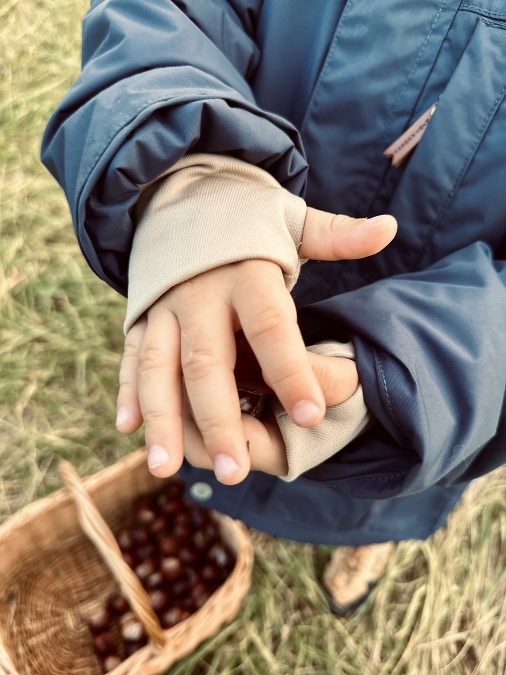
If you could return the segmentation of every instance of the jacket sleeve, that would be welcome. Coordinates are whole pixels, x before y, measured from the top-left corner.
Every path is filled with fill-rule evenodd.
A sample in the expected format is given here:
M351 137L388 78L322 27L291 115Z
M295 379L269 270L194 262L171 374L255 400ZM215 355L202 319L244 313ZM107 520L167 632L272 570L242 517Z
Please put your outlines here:
M42 160L64 189L71 209L74 225L81 248L92 269L115 289L126 295L129 257L134 229L131 213L139 195L139 185L148 183L162 174L188 152L227 153L267 170L282 185L298 196L303 193L307 168L297 131L289 122L258 107L247 81L260 56L250 34L261 0L177 0L146 0L141 3L128 0L94 0L83 24L82 72L49 121L42 141Z
M506 375L506 261L494 259L488 245L478 242L448 256L424 270L392 277L302 308L299 314L302 331L308 344L323 337L329 338L344 325L350 331L355 348L357 365L366 403L380 423L351 444L336 457L309 473L308 478L324 481L338 490L357 497L378 498L415 493L437 483L442 485L470 480L506 463L504 407Z

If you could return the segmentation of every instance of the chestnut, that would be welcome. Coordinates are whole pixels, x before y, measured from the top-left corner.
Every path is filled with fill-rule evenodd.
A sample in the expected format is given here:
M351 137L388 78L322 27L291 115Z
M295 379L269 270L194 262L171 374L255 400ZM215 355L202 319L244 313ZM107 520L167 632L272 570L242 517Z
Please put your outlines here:
M208 560L212 561L220 569L233 567L234 560L232 555L229 549L223 544L214 544L208 552L207 555Z
M122 661L120 657L116 654L111 654L106 657L103 662L103 670L105 674L111 672L120 665Z
M146 580L148 577L156 571L156 562L154 558L146 558L133 569L138 578L142 581Z
M220 573L218 569L214 565L207 563L201 568L200 575L203 580L207 582L214 582L218 581L220 577Z
M204 533L211 539L220 540L220 532L219 527L215 520L211 518L209 520L202 529L203 534Z
M187 609L181 608L181 612L180 617L181 615L180 621L183 621L190 617L193 612L192 611Z
M107 607L110 613L116 616L120 616L131 610L127 599L122 595L118 594L110 596L108 602Z
M214 542L214 539L210 537L204 532L200 530L195 532L192 539L193 546L196 551L201 554L206 552L210 548Z
M206 584L202 583L198 583L192 588L190 593L190 597L193 602L196 609L198 609L203 606L211 594L209 589Z
M165 579L168 581L175 581L181 577L184 571L181 563L179 559L175 557L165 557L160 562L160 571Z
M129 550L133 548L134 544L130 530L124 528L119 531L117 537L118 545L122 551Z
M90 630L92 634L96 635L108 629L112 618L110 612L105 608L101 608L92 615L88 621L88 625Z
M96 654L103 657L116 652L116 642L112 633L108 631L106 631L94 636L93 643L93 647Z
M120 630L121 636L125 642L139 642L145 637L144 628L142 624L133 612L129 612L120 619Z
M154 590L163 586L164 580L162 573L158 570L155 571L148 575L144 580L144 585L146 589L150 590Z
M171 628L182 620L183 612L182 608L176 607L172 607L161 615L160 620L163 629L167 629Z
M184 611L189 613L190 614L196 611L197 608L196 608L194 603L191 597L185 597L185 598L181 600L181 607Z
M179 542L187 542L191 540L192 536L192 532L188 525L188 524L181 522L177 522L173 524L172 534L175 540Z
M166 518L162 515L158 515L149 525L149 530L152 535L157 536L167 531L168 527Z
M182 564L186 566L192 566L196 564L198 560L198 553L188 546L184 546L180 549L178 557Z
M198 576L197 571L195 568L189 567L185 569L185 575L186 579L191 586L195 585L199 580Z
M136 522L142 526L150 525L157 517L156 513L152 510L147 508L143 508L136 512L135 517Z
M122 551L122 555L123 559L127 564L129 567L133 569L136 565L136 558L134 554L130 551Z
M190 597L194 598L196 596L204 594L208 592L208 588L206 583L199 581L193 586L192 587L190 593Z
M142 640L138 642L131 642L125 643L124 648L124 654L126 660L127 658L141 649L146 645L146 640Z
M170 534L165 534L160 536L158 540L158 548L162 556L166 557L170 557L174 556L178 553L179 549L179 545L176 541Z
M188 580L183 578L184 579L179 579L172 584L171 589L171 593L174 597L178 598L182 598L189 592L191 584Z
M208 509L199 505L192 504L189 508L190 508L190 524L196 528L200 528L207 524L210 519L210 515Z
M189 512L185 509L186 510L181 510L174 514L172 521L175 526L175 524L179 524L181 523L185 525L189 525L190 521L190 516Z
M167 592L160 589L149 591L149 595L152 606L155 613L159 614L166 609L169 603L169 596Z
M164 499L160 499L159 507L162 513L168 516L172 516L180 510L180 500L163 495Z
M143 546L139 547L136 551L136 556L140 562L148 558L152 558L156 553L156 549L155 545L151 542L150 542Z
M144 526L138 526L131 529L130 532L131 538L133 543L133 547L141 547L147 544L149 540L150 535L148 528Z

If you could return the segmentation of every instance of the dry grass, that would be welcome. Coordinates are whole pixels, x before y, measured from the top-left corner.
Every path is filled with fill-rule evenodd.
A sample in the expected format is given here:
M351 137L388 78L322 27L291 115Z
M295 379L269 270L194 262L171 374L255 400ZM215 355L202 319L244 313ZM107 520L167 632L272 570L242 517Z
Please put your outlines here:
M83 262L72 232L63 195L38 162L40 136L48 116L78 72L80 20L88 4L83 0L5 0L0 7L0 382L0 514L2 518L57 487L56 458L69 457L82 473L95 472L141 444L141 434L128 439L119 438L114 429L116 378L122 343L123 300L94 277ZM254 534L256 557L253 588L241 617L172 670L175 675L277 674L414 675L444 674L505 675L506 666L506 473L504 469L473 485L446 528L427 542L406 542L399 546L384 579L363 609L346 621L329 616L317 579L329 554L329 549L290 544Z

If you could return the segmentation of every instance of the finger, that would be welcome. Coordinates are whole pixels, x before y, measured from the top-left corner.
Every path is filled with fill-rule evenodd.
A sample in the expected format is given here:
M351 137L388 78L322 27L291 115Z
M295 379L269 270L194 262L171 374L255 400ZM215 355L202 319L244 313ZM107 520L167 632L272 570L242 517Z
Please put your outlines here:
M287 475L288 469L285 446L280 430L275 421L260 421L246 414L242 414L242 421L249 450L252 469L279 476ZM205 447L203 439L197 426L191 416L185 417L184 423L185 457L196 468L213 469L213 464L211 458Z
M174 474L179 468L183 460L182 389L182 379L180 363L180 331L178 322L173 313L162 307L155 305L148 311L148 321L141 349L138 373L138 388L140 405L145 425L145 434L149 469L155 476L166 477Z
M339 357L319 355L308 351L308 358L322 390L327 407L338 405L349 399L356 392L359 382L359 378L355 362L351 359Z
M361 258L376 254L389 244L395 236L397 229L397 222L391 215L383 215L368 219L363 218L355 219L342 215L338 215L315 209L309 207L307 210L302 240L299 250L299 257L315 260L332 260L355 259Z
M211 458L217 479L226 484L237 484L247 476L250 466L249 457L241 421L239 399L233 371L235 362L235 342L230 307L221 300L214 301L208 297L199 307L186 303L178 312L181 329L181 361L185 384L194 419L202 435L205 447Z
M300 426L307 427L314 426L322 419L325 412L325 400L309 362L306 349L297 324L295 307L292 299L285 286L280 268L273 263L263 260L264 264L262 275L254 267L244 267L234 286L232 299L245 335L261 367L264 380L274 391L293 421ZM255 292L251 293L253 287Z
M116 426L121 433L132 433L142 425L142 418L137 389L138 383L137 379L141 346L147 323L146 319L144 318L134 324L126 336L124 349L119 372L119 390L117 400L117 411Z
M248 441L251 460L251 469L258 470L272 475L281 476L285 476L288 471L288 467L285 444L279 427L273 414L269 412L264 415L261 421L249 415L242 415L243 423L246 437Z

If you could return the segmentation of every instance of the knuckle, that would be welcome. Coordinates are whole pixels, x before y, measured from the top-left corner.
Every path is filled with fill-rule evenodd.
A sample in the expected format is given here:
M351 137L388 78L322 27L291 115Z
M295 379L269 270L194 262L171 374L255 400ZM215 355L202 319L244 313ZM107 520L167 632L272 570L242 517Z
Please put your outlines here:
M119 378L120 384L128 382L134 380L137 370L139 362L138 356L132 356L124 355L121 362L119 373Z
M146 425L150 426L156 423L167 422L167 417L166 413L162 410L158 409L150 409L148 410L143 410L143 418Z
M217 441L224 436L224 433L230 425L230 418L223 419L225 418L207 416L205 417L199 417L198 424L200 431L207 444Z
M338 234L342 232L346 224L346 222L350 220L348 217L341 214L332 214L330 225L330 229L332 234Z
M203 379L219 366L219 358L207 349L193 349L182 356L182 367L185 379L191 382Z
M150 346L142 350L139 359L139 372L143 374L162 367L166 361L165 353L159 348L154 346Z
M139 350L139 346L136 339L134 335L130 332L125 339L124 348L124 356L133 357L138 356Z
M322 363L318 361L313 368L314 372L322 391L327 392L332 391L333 385L333 376L331 370Z
M250 340L255 340L276 333L286 320L284 313L278 308L273 306L269 306L262 309L255 314L250 320L250 325L249 336Z
M120 379L118 390L118 397L124 397L131 394L133 392L137 393L137 389L135 383L129 380L124 379Z
M289 362L283 364L283 368L272 374L270 378L275 389L282 385L287 385L292 380L297 380L303 375L305 370L306 370L305 365L299 362Z

